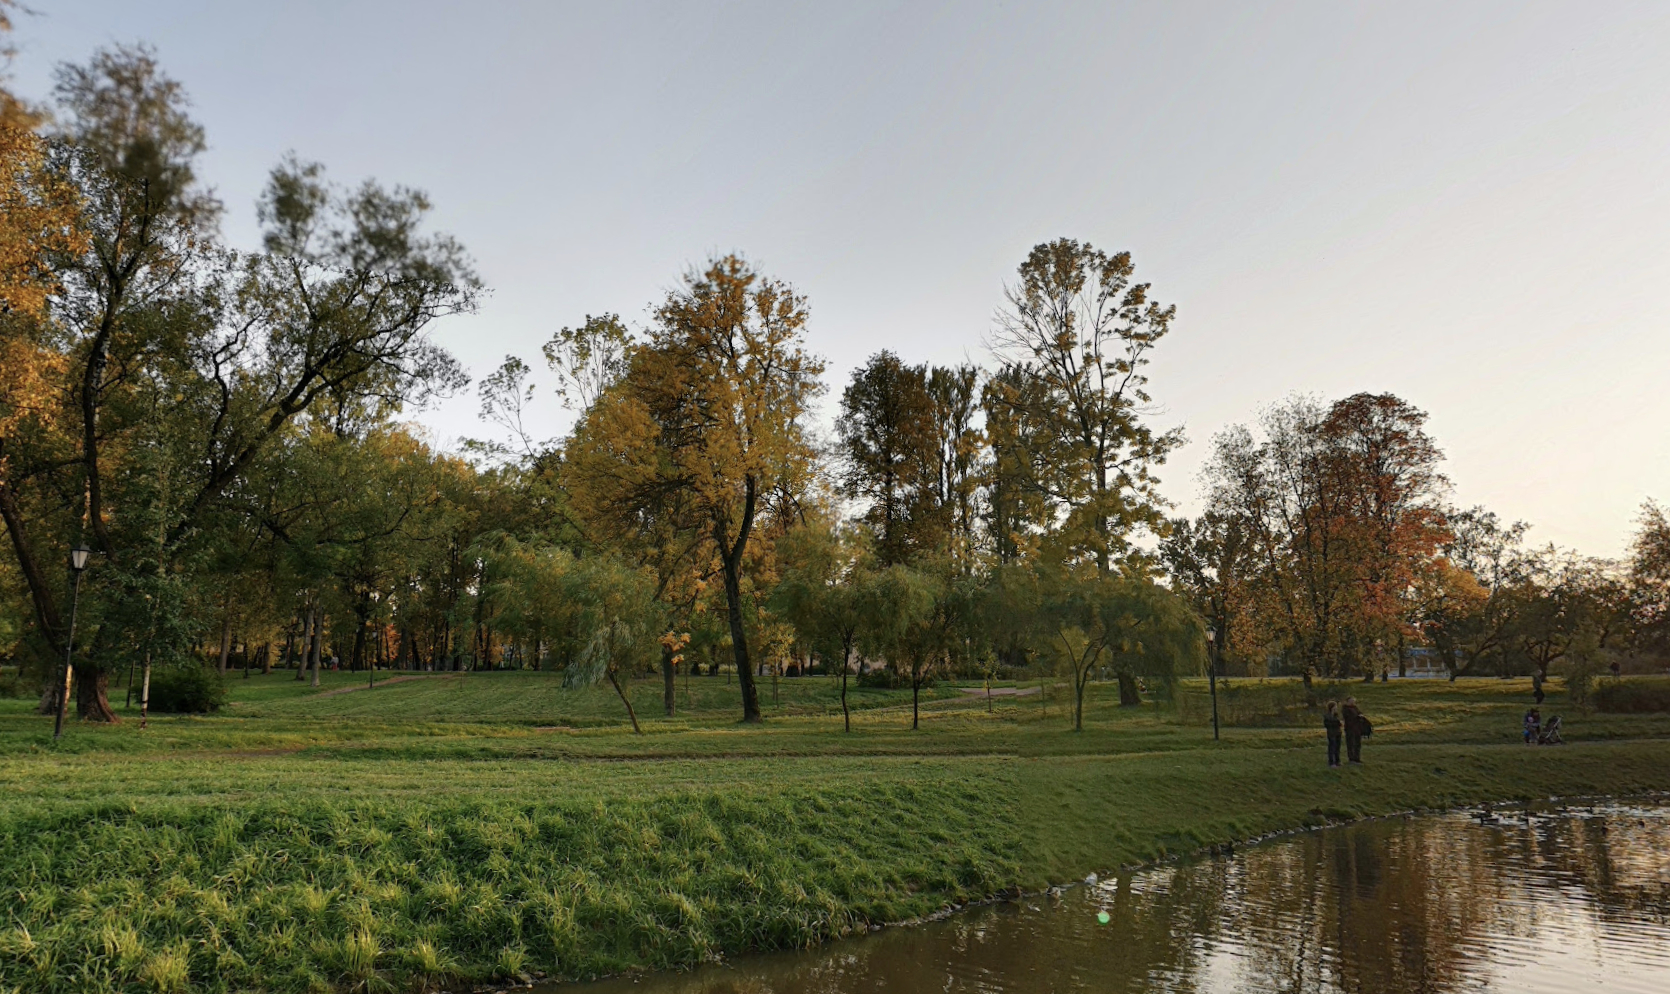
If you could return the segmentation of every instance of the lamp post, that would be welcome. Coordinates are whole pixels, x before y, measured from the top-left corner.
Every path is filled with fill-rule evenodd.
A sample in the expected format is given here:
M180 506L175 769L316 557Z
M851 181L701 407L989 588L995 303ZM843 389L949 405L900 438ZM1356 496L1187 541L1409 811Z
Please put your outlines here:
M1211 697L1214 740L1219 740L1219 722L1218 705L1216 693L1216 672L1217 660L1215 628L1207 627L1205 635L1208 644L1209 666L1209 684Z
M71 688L72 674L73 645L78 608L79 590L82 574L92 551L83 544L71 549L69 565L74 579L72 602L72 612L66 645L66 654L63 677L55 720L54 740L60 739L67 711L68 699Z

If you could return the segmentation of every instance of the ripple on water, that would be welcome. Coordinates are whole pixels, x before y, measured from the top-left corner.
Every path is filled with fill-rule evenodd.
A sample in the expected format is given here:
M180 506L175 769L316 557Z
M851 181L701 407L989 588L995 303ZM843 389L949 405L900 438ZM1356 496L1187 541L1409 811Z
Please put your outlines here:
M1378 821L1325 830L1242 850L1234 859L1217 859L1123 875L1070 891L1057 902L1046 898L974 910L930 925L882 932L803 953L754 956L696 971L559 987L566 994L855 994L934 991L955 994L1176 991L1197 994L1447 994L1454 991L1670 993L1670 808L1616 805L1593 810L1508 816L1489 826L1462 815Z

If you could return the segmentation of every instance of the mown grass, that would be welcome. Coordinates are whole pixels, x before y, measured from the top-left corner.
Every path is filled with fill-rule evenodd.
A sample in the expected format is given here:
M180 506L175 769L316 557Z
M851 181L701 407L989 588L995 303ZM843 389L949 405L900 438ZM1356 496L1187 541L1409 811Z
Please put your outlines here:
M633 687L647 734L632 736L611 693L562 690L550 675L474 673L322 697L283 674L233 681L234 705L223 715L71 729L59 745L25 701L0 701L0 888L9 912L0 927L0 989L23 991L329 991L457 988L538 973L567 978L686 964L752 949L802 946L983 896L1332 819L1479 801L1577 794L1629 794L1670 789L1670 715L1571 714L1556 693L1543 712L1567 711L1568 748L1532 749L1518 744L1519 717L1529 698L1528 681L1415 682L1317 689L1356 696L1377 724L1364 768L1326 769L1313 713L1291 707L1292 687L1236 681L1258 727L1230 727L1216 745L1198 717L1203 686L1187 685L1174 705L1118 709L1113 687L1092 686L1085 732L1071 731L1064 692L987 701L940 687L918 732L909 731L909 692L863 691L852 735L842 734L831 680L782 680L764 728L737 725L735 687L695 678L676 718L661 718L658 682ZM358 683L352 674L327 674L326 692Z

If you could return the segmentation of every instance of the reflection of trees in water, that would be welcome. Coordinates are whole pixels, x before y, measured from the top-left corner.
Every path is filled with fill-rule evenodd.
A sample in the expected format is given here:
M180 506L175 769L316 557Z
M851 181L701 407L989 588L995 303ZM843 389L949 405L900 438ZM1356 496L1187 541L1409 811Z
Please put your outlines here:
M1670 817L1650 814L1591 818L1542 818L1482 828L1461 817L1378 822L1296 837L1237 857L1126 876L1064 896L978 910L931 926L888 931L809 952L749 958L733 968L617 985L636 994L857 994L861 992L1132 992L1156 990L1209 994L1230 990L1306 994L1457 991L1470 986L1470 975L1505 951L1594 939L1594 929L1670 920ZM1109 913L1109 925L1096 924L1096 911ZM610 994L617 986L606 985L587 994Z

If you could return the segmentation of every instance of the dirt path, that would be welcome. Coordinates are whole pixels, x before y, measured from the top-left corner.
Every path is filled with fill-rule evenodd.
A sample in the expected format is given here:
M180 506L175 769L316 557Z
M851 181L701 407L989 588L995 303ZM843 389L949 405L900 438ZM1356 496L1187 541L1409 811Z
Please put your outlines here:
M993 697L1021 697L1035 695L1040 692L1040 688L1036 686L1022 688L1014 687L1000 687L992 688L989 694ZM966 695L984 697L988 693L984 688L958 688L960 692Z
M393 677L378 681L375 686L380 687L401 682L436 678L443 675L437 674L420 674ZM356 685L349 687L336 689L309 696L305 699L315 700L373 688L363 685Z

